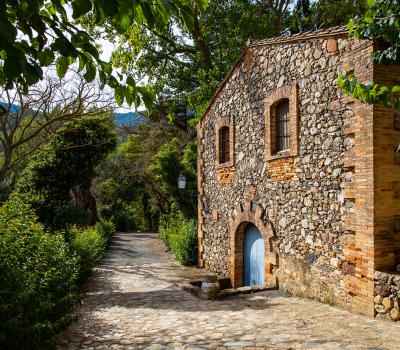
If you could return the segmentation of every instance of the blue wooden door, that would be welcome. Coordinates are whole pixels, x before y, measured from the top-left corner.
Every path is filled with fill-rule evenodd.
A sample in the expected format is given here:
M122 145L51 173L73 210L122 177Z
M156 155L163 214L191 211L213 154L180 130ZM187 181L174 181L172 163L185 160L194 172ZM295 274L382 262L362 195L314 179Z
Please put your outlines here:
M255 225L251 224L247 227L245 234L244 241L244 286L250 286L263 285L264 283L265 252L264 241L262 236L260 232Z

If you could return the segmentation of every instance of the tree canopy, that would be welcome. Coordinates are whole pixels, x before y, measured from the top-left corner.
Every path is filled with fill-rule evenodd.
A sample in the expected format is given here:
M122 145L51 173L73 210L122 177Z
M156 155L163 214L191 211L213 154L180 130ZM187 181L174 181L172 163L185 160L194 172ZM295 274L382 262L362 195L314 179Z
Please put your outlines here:
M368 9L364 15L358 16L348 22L349 33L358 39L367 39L372 40L382 47L374 50L373 58L377 63L400 63L400 3L396 0L368 0ZM342 90L365 103L374 103L380 101L390 108L394 105L400 111L400 85L395 85L390 87L372 82L359 82L355 76L346 72L341 72L337 81Z
M115 33L125 33L133 23L147 26L150 30L163 28L168 24L169 18L172 14L177 18L188 28L192 28L194 24L192 15L194 7L198 12L204 11L208 0L169 0L159 1L143 0L139 1L131 0L117 1L87 0L28 0L22 1L6 0L0 2L0 58L3 62L0 66L0 84L11 90L17 83L24 87L25 91L30 86L38 82L43 76L42 67L47 67L55 61L59 78L63 77L72 63L79 62L79 70L84 70L84 76L87 82L93 81L97 73L102 85L107 85L114 89L117 103L121 104L125 101L129 104L140 104L140 96L149 106L150 94L142 87L136 86L135 82L129 75L123 83L121 75L114 76L111 64L100 59L99 50L94 41L89 34L73 21L90 15L95 26L102 26L107 22L113 29ZM67 12L67 7L72 8L72 19Z

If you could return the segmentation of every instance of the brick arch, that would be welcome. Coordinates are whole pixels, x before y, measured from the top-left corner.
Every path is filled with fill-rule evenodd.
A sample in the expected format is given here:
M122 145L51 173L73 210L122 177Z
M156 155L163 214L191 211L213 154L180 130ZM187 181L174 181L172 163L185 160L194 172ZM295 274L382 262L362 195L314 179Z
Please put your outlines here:
M263 222L263 218L265 211L260 205L253 206L253 202L251 201L244 204L240 204L237 206L235 219L231 219L229 223L230 229L230 244L231 250L230 255L231 281L234 289L243 286L243 253L244 239L246 228L250 223L255 225L258 229L263 237L265 246L265 284L271 287L277 287L277 282L276 277L273 275L272 270L273 265L277 265L277 254L274 252L271 240L275 236L273 228L269 222L267 225Z

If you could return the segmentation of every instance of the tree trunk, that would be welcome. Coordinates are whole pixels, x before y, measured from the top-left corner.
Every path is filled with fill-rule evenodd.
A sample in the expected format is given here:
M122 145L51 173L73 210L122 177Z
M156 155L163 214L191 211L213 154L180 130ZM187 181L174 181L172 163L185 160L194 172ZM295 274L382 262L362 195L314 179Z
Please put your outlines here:
M76 206L88 212L88 220L87 225L94 225L97 221L98 218L97 213L97 208L96 201L93 195L90 190L90 188L86 189L79 185L72 188L72 194L73 200Z
M208 71L212 69L213 65L212 62L211 54L208 45L205 40L202 34L198 16L198 12L196 4L194 7L194 24L192 33L191 33L194 40L197 46L200 51L203 61L204 68Z
M281 34L282 29L281 20L282 15L280 13L276 13L275 15L274 32L276 36L280 36Z

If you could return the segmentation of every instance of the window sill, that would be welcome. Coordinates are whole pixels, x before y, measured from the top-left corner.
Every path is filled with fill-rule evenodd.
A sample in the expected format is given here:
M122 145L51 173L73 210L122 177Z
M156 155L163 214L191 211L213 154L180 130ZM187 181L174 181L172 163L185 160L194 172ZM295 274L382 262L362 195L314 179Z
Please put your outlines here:
M277 159L293 157L293 154L291 154L290 150L285 150L273 154L265 160L273 160Z
M234 165L232 161L228 161L230 162L221 163L217 163L216 166L217 169L224 168L234 167L232 166Z

